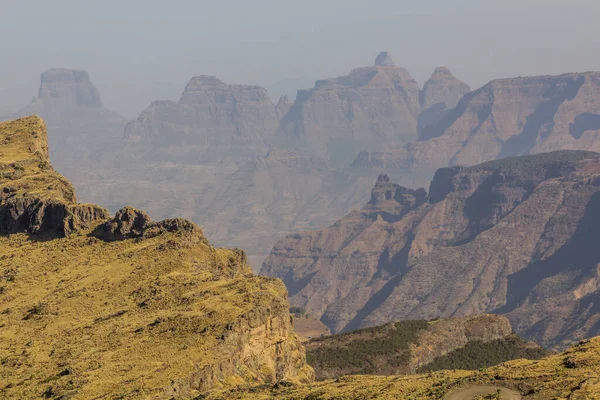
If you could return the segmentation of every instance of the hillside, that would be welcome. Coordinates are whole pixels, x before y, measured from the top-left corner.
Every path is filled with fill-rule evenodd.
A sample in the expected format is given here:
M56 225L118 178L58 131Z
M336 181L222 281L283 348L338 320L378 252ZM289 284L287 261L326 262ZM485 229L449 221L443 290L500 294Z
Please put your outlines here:
M117 398L190 399L209 389L287 380L306 382L312 379L313 371L305 362L304 350L292 328L286 290L281 281L252 275L243 251L213 248L199 227L183 219L154 222L143 212L130 207L124 208L111 218L107 211L97 206L77 203L71 184L50 167L45 126L39 117L30 117L0 124L0 323L0 397L25 399L40 398L66 399Z
M308 362L315 370L317 379L337 378L344 375L357 374L390 375L405 375L425 371L432 371L444 369L476 369L488 367L510 360L519 358L538 359L547 353L534 343L529 343L512 334L511 325L505 317L488 315L480 315L472 317L429 321L419 320L394 322L381 326L363 329L313 340L305 344Z
M373 189L371 201L359 211L353 211L326 229L290 235L276 244L262 268L261 274L282 278L288 288L292 304L321 319L334 333L383 324L394 320L443 318L497 312L508 317L516 333L546 347L562 348L575 341L599 334L599 278L597 267L600 257L593 240L597 233L596 221L600 196L600 153L561 151L494 161L471 167L455 167L437 170L428 191L408 189L390 182L387 176L382 175Z
M368 376L364 375L348 376L306 385L295 385L291 383L280 383L276 385L266 385L249 389L240 389L212 394L206 398L211 400L224 399L242 399L331 400L335 399L360 400L379 399L436 400L492 399L509 400L528 399L535 400L560 399L589 400L600 399L600 338L595 338L579 343L563 353L550 356L541 360L517 360L505 362L500 365L475 371L442 371L419 375L405 376Z

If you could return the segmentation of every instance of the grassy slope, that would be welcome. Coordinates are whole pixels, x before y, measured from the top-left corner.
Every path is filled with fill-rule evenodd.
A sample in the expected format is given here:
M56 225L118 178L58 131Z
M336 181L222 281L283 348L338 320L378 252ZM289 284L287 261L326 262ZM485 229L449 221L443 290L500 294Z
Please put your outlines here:
M298 400L336 399L340 400L397 399L409 400L426 399L442 399L453 389L479 385L492 385L515 389L527 399L556 399L589 400L600 399L600 336L581 343L565 352L536 361L526 360L516 360L503 363L497 366L479 371L443 371L411 376L349 376L302 386L288 385L265 386L252 389L242 389L211 394L207 399L275 399Z
M287 292L280 280L253 276L242 252L237 250L214 249L202 235L201 230L164 233L151 238L106 242L92 236L93 226L64 238L24 234L0 235L0 398L21 399L47 398L80 399L188 398L197 390L188 386L210 381L222 388L245 382L271 381L276 374L301 380L311 378L313 372L305 364L301 346L289 323ZM31 117L0 124L0 173L0 191L8 187L11 198L53 199L74 207L75 197L69 182L53 170L48 161L45 128L42 119ZM283 355L255 354L253 350ZM202 374L205 366L210 374Z

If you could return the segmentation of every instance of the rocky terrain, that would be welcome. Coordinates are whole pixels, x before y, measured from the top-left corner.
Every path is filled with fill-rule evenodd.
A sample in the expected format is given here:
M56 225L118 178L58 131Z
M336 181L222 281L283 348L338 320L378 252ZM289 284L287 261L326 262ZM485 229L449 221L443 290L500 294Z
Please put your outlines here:
M390 54L384 52L376 58L374 66L358 68L350 72L347 76L317 81L313 89L298 91L296 101L282 120L275 138L275 146L295 149L325 158L335 166L347 166L357 152L363 150L380 150L390 146L399 146L416 138L419 125L427 126L440 118L448 108L452 108L469 89L467 85L455 79L447 69L438 68L422 91L406 69L395 66Z
M256 156L264 156L268 150L267 142L276 131L279 120L289 107L283 98L276 107L270 100L265 89L256 86L236 85L226 84L215 77L203 75L191 78L178 103L167 101L154 101L136 120L128 124L125 131L126 138L150 146L153 161L158 159L181 163L203 164L218 161L230 157L235 160Z
M376 168L432 169L455 165L471 165L499 158L559 150L600 150L600 73L596 72L566 74L557 76L526 77L496 80L464 96L454 109L444 114L437 123L421 129L418 140L394 149L359 155L355 163L365 166L370 162Z
M253 276L243 251L214 248L199 227L183 219L171 219L154 223L145 212L129 207L124 208L111 218L107 210L94 205L77 203L72 185L50 166L45 125L37 116L0 124L0 325L0 398L65 398L189 399L211 389L280 381L305 382L312 380L313 370L306 364L304 350L292 327L286 289L278 279Z
M392 183L387 176L381 175L373 190L371 201L361 210L352 212L326 229L290 235L276 245L262 267L261 274L282 278L288 288L292 304L321 319L334 333L381 324L394 320L443 318L484 313L499 313L508 317L516 333L547 347L562 348L576 340L598 334L600 324L598 279L598 255L592 238L596 237L600 174L600 154L591 152L560 151L499 160L470 167L443 168L437 171L427 193L424 189L413 190Z
M298 101L292 102L283 95L275 106L269 99L265 90L259 87L227 84L214 77L198 76L190 80L179 101L156 101L129 123L119 116L103 108L100 94L85 71L55 69L42 73L39 93L33 103L16 114L20 116L35 114L44 117L48 125L51 156L57 169L74 184L82 201L104 204L112 213L129 204L144 209L155 219L182 216L200 224L216 244L226 246L242 246L247 249L251 265L258 269L276 241L287 234L300 230L323 228L367 200L375 172L369 166L347 167L356 154L354 147L340 147L342 156L347 162L340 163L282 138L292 115L307 121L314 120L309 107L302 106L302 115L298 117ZM367 75L376 72L375 76L363 82L357 76L356 87L348 83L349 77L330 80L333 86L326 90L332 98L350 98L360 112L353 119L359 150L375 142L371 138L378 131L398 144L406 142L407 138L396 138L404 129L404 123L396 117L411 110L409 125L412 138L417 136L418 117L423 109L432 109L426 121L455 104L466 87L443 68L437 69L422 91L405 70L394 66L390 54L382 54L376 66L363 68ZM342 143L347 132L347 120L334 121L326 115L311 130L310 137L331 131L340 137L331 142ZM419 181L398 168L390 175L408 184ZM404 86L410 87L410 99L405 101ZM313 109L321 112L322 103L316 102ZM329 86L320 83L314 94Z
M435 372L420 375L404 376L381 376L363 375L347 376L306 385L296 385L289 383L220 392L209 395L208 400L225 399L247 399L258 400L275 399L298 400L314 399L325 400L341 399L356 400L382 399L439 400L489 399L504 400L530 399L535 400L559 399L596 400L600 398L600 338L595 338L578 343L563 353L552 355L541 360L517 360L505 362L494 367L473 371L456 370Z
M545 351L535 344L526 342L512 334L512 329L506 317L489 315L478 316L434 321L414 320L389 323L384 325L316 339L305 343L308 363L315 369L317 379L329 379L351 374L396 375L414 374L418 371L444 369L437 366L445 363L453 367L447 369L478 369L492 366L516 358L538 359L545 355Z

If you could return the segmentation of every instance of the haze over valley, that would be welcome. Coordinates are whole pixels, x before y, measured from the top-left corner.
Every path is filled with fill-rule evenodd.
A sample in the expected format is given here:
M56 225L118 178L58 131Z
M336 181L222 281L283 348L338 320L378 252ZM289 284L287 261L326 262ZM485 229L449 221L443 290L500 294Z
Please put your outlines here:
M203 4L197 2L83 5L71 0L29 7L13 1L0 28L5 73L0 78L0 399L393 399L600 399L600 255L597 244L600 210L600 57L596 17L600 6L589 0L486 3L469 1L417 3L383 1L368 6L354 2L285 4L278 2Z

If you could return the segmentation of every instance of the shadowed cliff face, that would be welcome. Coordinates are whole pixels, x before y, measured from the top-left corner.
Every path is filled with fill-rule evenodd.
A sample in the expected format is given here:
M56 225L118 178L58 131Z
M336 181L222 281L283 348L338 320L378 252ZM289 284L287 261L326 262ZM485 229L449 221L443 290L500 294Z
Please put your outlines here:
M0 338L0 382L0 397L17 399L78 397L143 399L152 398L190 399L212 389L280 381L305 382L312 380L313 370L306 364L304 351L292 327L286 289L279 280L253 276L244 251L214 248L199 227L183 218L154 222L147 214L132 207L124 207L112 219L106 210L94 205L77 203L72 185L50 166L45 125L38 116L0 123Z
M600 119L600 72L506 79L493 81L479 89L465 94L455 107L435 116L436 105L430 107L431 118L438 119L437 123L421 127L418 140L401 147L378 152L360 154L354 163L378 171L386 168L420 170L424 168L431 169L455 165L471 165L499 158L559 150L600 150ZM426 116L428 112L423 112L422 117Z
M390 183L386 177L381 176L373 191L372 201L361 210L349 214L327 229L290 236L276 244L262 268L261 273L282 278L287 285L295 289L291 302L318 316L335 332L383 323L392 320L457 316L500 311L508 316L517 332L548 346L562 347L568 342L599 333L598 282L597 264L600 259L590 238L595 236L597 199L600 188L600 157L597 153L563 151L499 160L471 167L455 167L438 170L431 184L429 196L423 191L412 191Z

